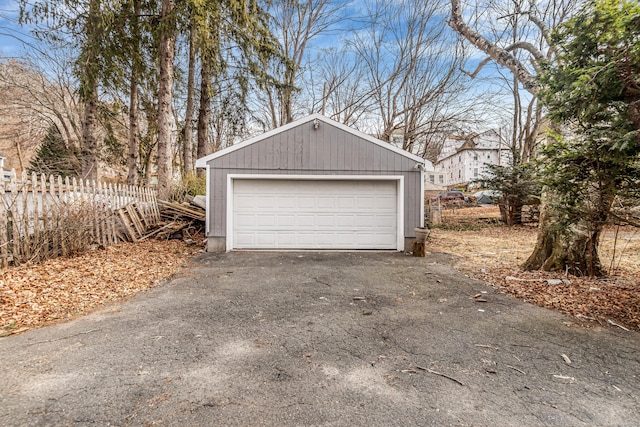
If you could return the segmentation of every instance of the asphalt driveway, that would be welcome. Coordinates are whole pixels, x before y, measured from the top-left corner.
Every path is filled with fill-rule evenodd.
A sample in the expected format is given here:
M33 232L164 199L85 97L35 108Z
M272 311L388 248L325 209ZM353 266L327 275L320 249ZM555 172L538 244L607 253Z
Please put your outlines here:
M640 334L619 329L577 327L573 319L516 300L454 270L448 255L431 253L427 258L416 258L397 253L308 253L241 252L201 255L178 277L127 302L76 320L0 339L0 425L93 425L358 426L417 425L490 426L555 425L559 426L640 425Z

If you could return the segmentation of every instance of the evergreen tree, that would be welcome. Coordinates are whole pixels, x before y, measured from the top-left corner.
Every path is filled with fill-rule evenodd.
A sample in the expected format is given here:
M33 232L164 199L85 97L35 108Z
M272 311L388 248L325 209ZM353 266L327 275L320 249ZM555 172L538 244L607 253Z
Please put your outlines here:
M51 125L35 155L31 160L28 169L29 174L34 172L38 174L53 175L59 175L63 177L70 176L79 176L81 171L80 154L78 149L72 146L67 145L60 131L56 125Z
M507 225L514 225L522 223L522 210L525 205L540 201L541 186L536 176L535 166L529 163L520 163L508 166L496 165L487 165L488 171L488 178L475 181L483 187L500 192L501 196L499 200L499 204L502 220Z
M566 270L575 274L602 275L598 252L599 238L603 228L609 219L612 205L617 196L637 196L640 191L640 4L634 1L618 0L593 0L584 5L582 10L555 33L552 41L558 50L557 62L549 64L541 80L543 84L541 95L549 110L549 116L567 130L564 134L556 133L554 143L548 145L543 152L544 166L543 170L544 182L552 195L550 202L555 213L553 223L547 224L548 229L557 235L554 245L547 245L539 239L534 252L524 265L526 269Z

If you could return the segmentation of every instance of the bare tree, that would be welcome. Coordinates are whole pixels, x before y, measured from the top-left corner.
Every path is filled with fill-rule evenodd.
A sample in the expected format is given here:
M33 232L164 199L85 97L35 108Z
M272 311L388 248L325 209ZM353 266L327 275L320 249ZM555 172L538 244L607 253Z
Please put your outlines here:
M75 95L76 81L68 66L67 50L52 50L49 55L39 54L37 65L28 54L21 61L11 60L0 63L0 89L4 95L0 101L0 126L3 130L0 137L0 143L5 154L14 153L18 163L11 166L23 171L28 165L30 158L51 125L55 125L61 132L66 144L71 147L79 148L81 139L81 124L82 108Z
M338 11L345 6L345 0L302 0L298 1L280 0L274 0L267 10L272 16L272 32L279 39L282 46L284 58L273 58L269 61L263 62L263 66L275 80L274 84L262 85L262 90L258 95L262 110L259 118L266 128L274 128L293 121L296 110L296 95L301 85L301 79L307 70L305 66L308 60L307 50L315 38L332 30L335 25L345 19Z
M194 126L193 122L195 98L195 79L196 57L196 45L197 41L196 34L196 26L192 19L190 23L189 34L188 73L187 84L187 97L184 121L183 156L183 177L193 172L194 168L193 149Z
M365 78L375 105L375 114L379 121L378 137L389 142L394 136L400 134L402 138L403 149L424 155L428 152L427 146L443 139L462 119L459 98L463 88L455 40L447 30L446 24L438 14L443 5L437 2L423 2L416 0L402 0L392 3L377 1L367 4L367 24L365 28L357 32L350 43L355 52L357 64L365 70Z
M310 103L312 112L320 112L334 120L356 128L361 124L366 115L371 113L374 103L372 97L372 90L366 83L366 69L359 66L355 58L354 52L345 47L339 50L335 48L324 49L315 62L317 66L308 74L306 92L312 95Z
M473 23L467 24L462 20L459 2L453 1L450 25L476 48L488 55L477 63L473 71L464 71L473 78L477 78L484 68L491 64L498 64L498 69L493 71L502 76L505 89L511 96L513 103L509 128L510 140L514 163L527 162L535 156L540 131L543 124L542 108L536 96L538 88L538 74L541 62L553 60L554 52L549 46L550 30L564 20L575 5L575 1L571 0L558 2L538 3L525 0L493 2L476 6ZM490 38L485 39L480 33ZM509 75L504 74L505 68Z

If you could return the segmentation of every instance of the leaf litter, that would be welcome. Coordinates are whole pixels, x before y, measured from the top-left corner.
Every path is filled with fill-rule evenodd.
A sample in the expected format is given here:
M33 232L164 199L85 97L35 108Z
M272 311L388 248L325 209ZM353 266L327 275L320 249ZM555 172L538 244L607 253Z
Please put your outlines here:
M178 240L159 240L152 239L136 243L122 243L101 249L95 249L74 258L56 258L41 264L27 264L15 267L9 267L0 271L0 335L9 335L54 322L69 320L102 306L129 298L154 286L176 273L184 264L186 260L201 250L198 246L190 245Z
M508 227L504 226L485 226L478 228L449 227L445 222L445 228L434 228L431 233L429 243L431 251L451 253L459 257L458 268L470 276L491 283L499 292L508 294L540 306L552 308L574 317L579 323L587 325L596 323L625 330L640 330L640 233L634 228L607 228L600 243L600 254L603 267L610 273L604 278L580 277L558 273L536 271L532 272L523 271L520 267L531 253L536 242L537 230L535 226ZM491 217L491 212L485 208L480 212L471 208L466 211L462 209L448 218L451 224L456 217L465 219L460 223L469 224L474 215L480 214L485 217ZM500 216L495 207L493 215ZM484 217L483 223L488 223Z

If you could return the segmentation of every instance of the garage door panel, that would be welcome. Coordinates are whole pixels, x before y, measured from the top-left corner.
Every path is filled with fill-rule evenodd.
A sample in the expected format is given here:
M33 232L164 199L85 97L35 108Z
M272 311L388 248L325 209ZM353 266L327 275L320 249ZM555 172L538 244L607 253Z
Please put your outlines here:
M239 195L236 195L236 199L234 200L235 206L238 209L251 209L255 207L255 202L253 198L249 196L241 194L237 194Z
M235 242L238 247L251 247L255 246L255 234L253 233L245 233L237 231L234 235L235 240L236 238L236 242Z
M316 206L316 200L314 197L304 196L299 196L297 199L297 207L300 208L304 209L315 208Z
M321 181L237 179L233 181L233 248L258 249L262 248L303 249L397 249L397 182L392 180L386 181L331 180Z
M293 247L296 243L296 234L293 232L281 232L277 234L277 242L278 246Z
M285 196L277 196L278 198L278 206L281 208L286 209L290 209L292 210L296 208L296 200L295 196L287 195Z
M275 247L276 240L276 236L274 233L270 232L257 232L256 235L256 245L259 247Z
M335 196L333 195L322 195L317 198L317 207L320 211L329 210L335 210Z
M332 229L334 229L336 225L335 222L335 214L320 214L316 216L316 223L319 228L324 228L329 227Z
M277 215L274 213L262 213L264 214L256 215L255 218L255 224L260 227L272 227L276 226L277 220Z
M336 227L341 228L348 227L352 228L356 226L355 225L356 219L354 215L338 214L336 216Z
M352 210L355 206L355 200L353 197L345 196L337 196L336 199L336 207L339 209L347 209Z
M273 197L264 195L264 196L260 195L256 195L255 197L255 201L253 202L253 206L258 209L269 208L272 206L273 202Z
M316 220L316 216L312 214L297 214L295 224L299 227L305 227L312 228L314 225Z
M253 227L256 221L256 216L255 214L247 213L238 213L235 217L236 228Z
M285 213L278 215L278 223L277 221L278 226L282 229L291 229L296 226L296 221L297 219L295 214L290 214Z

